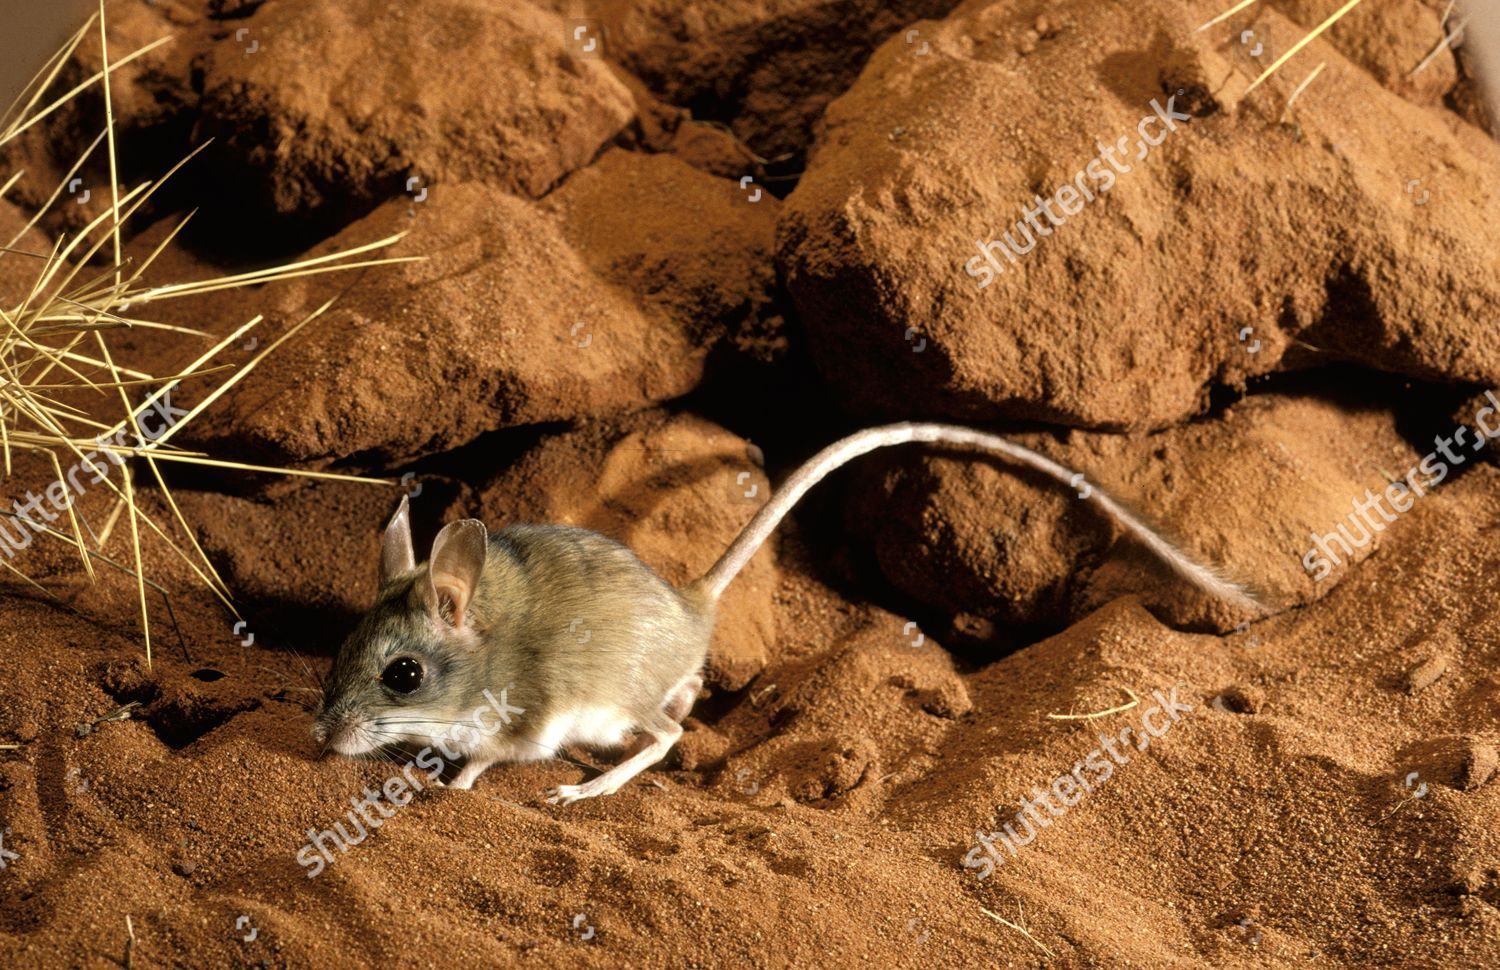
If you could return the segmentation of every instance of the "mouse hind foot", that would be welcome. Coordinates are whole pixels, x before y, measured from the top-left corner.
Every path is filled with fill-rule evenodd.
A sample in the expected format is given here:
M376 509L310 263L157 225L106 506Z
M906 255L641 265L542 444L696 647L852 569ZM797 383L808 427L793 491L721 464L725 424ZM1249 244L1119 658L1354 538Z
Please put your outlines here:
M662 760L683 734L680 724L668 716L665 708L646 725L622 762L587 782L576 785L562 785L548 791L545 798L549 803L564 805L581 800L615 793L630 780L648 768Z

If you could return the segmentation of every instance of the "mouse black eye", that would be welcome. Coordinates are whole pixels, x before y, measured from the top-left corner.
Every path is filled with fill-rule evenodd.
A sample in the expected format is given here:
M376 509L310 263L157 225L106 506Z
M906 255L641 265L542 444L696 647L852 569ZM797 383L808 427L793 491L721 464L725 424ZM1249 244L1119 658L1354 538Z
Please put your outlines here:
M400 657L389 663L382 673L380 679L383 685L395 692L405 694L415 691L421 683L424 673L422 665L417 661L409 657Z

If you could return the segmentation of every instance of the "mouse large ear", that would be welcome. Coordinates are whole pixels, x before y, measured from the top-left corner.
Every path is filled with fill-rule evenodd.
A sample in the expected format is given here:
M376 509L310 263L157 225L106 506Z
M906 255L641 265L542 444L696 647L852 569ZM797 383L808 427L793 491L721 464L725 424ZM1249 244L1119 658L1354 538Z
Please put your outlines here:
M431 553L429 571L429 605L454 628L462 629L465 623L465 614L478 587L487 556L487 531L483 523L475 519L466 519L446 525L437 535Z
M408 499L404 494L399 505L383 533L379 578L382 586L393 578L416 568L410 525Z

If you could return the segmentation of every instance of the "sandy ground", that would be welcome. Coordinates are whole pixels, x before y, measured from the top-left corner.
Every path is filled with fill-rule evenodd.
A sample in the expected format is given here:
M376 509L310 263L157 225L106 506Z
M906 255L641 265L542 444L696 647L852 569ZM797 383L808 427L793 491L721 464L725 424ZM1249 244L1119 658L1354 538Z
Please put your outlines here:
M172 490L201 547L238 596L237 622L162 543L146 543L154 637L147 666L131 578L105 568L91 585L71 549L39 540L9 558L56 598L7 582L0 631L0 959L6 967L370 966L1485 967L1500 962L1500 624L1500 482L1484 390L1500 386L1494 235L1500 162L1461 52L1409 73L1441 37L1442 3L1370 1L1257 90L1258 72L1332 9L1283 1L1197 34L1214 5L868 2L443 3L410 7L318 0L108 3L112 50L177 37L120 75L114 94L125 181L155 176L208 137L213 143L131 227L128 253L151 253L186 209L200 211L153 268L158 282L196 279L410 231L395 251L424 261L162 304L155 318L223 334L260 313L267 342L333 294L340 301L192 425L183 440L220 456L399 479L410 498L419 555L446 520L567 522L619 538L674 584L704 571L784 475L837 435L889 417L961 420L1008 434L1086 474L1259 592L1268 611L1251 622L1189 590L1071 489L967 452L910 448L866 458L813 493L725 598L705 688L669 758L612 797L557 808L542 793L613 763L607 751L490 769L469 792L428 787L400 807L353 808L401 766L318 756L311 716L339 643L375 595L380 531L402 488L177 470ZM1172 96L1189 120L1014 263L983 263L984 247L1098 153ZM86 96L8 150L0 171L27 170L0 208L7 239L98 129L98 97ZM118 338L122 361L166 373L202 352L193 338L143 330ZM98 158L83 169L96 197L48 215L44 232L75 229L108 192ZM1324 573L1313 541L1342 527L1350 545ZM45 486L44 466L18 462L6 496ZM25 276L0 266L0 307L17 302ZM91 522L108 517L111 497L97 488L80 499ZM141 502L169 522L162 493L144 486ZM117 528L104 551L125 561L129 539ZM173 401L190 408L207 390L188 382ZM307 848L338 822L350 841Z

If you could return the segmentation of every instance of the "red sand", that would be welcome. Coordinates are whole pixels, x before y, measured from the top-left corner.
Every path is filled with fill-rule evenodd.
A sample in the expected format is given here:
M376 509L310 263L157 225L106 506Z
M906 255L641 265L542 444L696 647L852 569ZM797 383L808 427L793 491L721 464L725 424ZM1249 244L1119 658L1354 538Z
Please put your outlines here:
M1493 322L1495 161L1462 59L1447 52L1414 82L1404 72L1436 42L1441 3L1369 3L1260 94L1229 32L1191 34L1216 6L962 4L765 2L602 4L592 16L545 4L162 3L107 5L118 50L173 32L178 39L116 85L127 173L156 173L207 134L218 138L154 214L202 204L198 225L163 255L158 283L413 229L398 251L428 262L372 271L192 428L192 442L217 454L396 477L410 471L419 549L447 519L571 521L619 537L675 583L704 570L782 476L821 444L883 415L970 418L1018 435L1159 518L1187 545L1261 588L1274 615L1247 628L1191 595L1068 491L970 455L905 450L871 458L823 486L726 598L707 689L670 758L613 797L557 809L541 793L586 774L569 760L492 768L471 791L425 791L311 880L296 854L394 766L315 757L312 689L375 587L377 534L398 493L372 485L176 475L174 492L205 550L244 602L243 630L161 545L147 544L148 572L169 590L188 659L159 598L153 597L154 664L146 669L131 579L106 569L91 588L70 549L36 542L13 560L70 607L8 584L0 647L0 966L121 966L131 919L133 966L618 966L1479 967L1500 965L1500 624L1500 471L1477 451L1322 583L1302 568L1310 532L1331 533L1367 489L1383 490L1477 412L1500 377ZM1031 256L1028 304L964 277L972 239L1133 120L1164 83L1198 80L1215 102L1134 179ZM1189 710L1059 813L984 880L963 858L1032 798L1173 692ZM266 341L351 280L334 276L163 307L159 317L221 334L264 312ZM30 172L15 197L34 206L98 109L86 98L3 160ZM164 373L201 352L192 339L144 331L119 342L124 357ZM1255 21L1284 47L1328 5L1282 3ZM1281 123L1285 96L1319 59L1330 65ZM1415 209L1398 178L1428 172L1432 207ZM5 495L46 484L44 468L21 463ZM574 24L606 37L603 59L572 46ZM146 253L167 230L158 222L129 244ZM1249 356L1239 325L1256 326L1266 352ZM83 514L102 520L108 496L89 492ZM7 262L0 307L20 298ZM5 237L20 210L0 202Z

